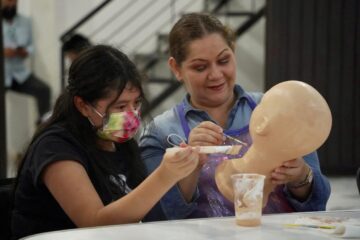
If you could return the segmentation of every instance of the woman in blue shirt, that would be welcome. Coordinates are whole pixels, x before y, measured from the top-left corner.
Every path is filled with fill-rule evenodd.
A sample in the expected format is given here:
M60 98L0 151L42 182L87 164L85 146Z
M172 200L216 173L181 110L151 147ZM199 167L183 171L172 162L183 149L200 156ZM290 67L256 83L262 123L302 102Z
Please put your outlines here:
M169 140L174 142L173 136L175 134L186 140L187 145L197 146L221 145L233 141L225 136L235 137L250 145L251 141L248 129L249 120L252 112L261 98L263 94L245 92L239 85L235 84L236 76L235 39L231 31L224 26L220 21L211 15L192 13L183 16L173 27L169 36L169 43L170 57L168 61L170 67L177 79L185 85L187 93L182 102L155 118L142 134L140 141L142 156L149 174L157 167L166 149L171 147ZM316 151L302 158L287 161L284 165L274 170L271 175L272 181L277 187L270 197L267 205L264 209L265 213L300 211L309 211L324 210L330 194L330 186L328 181L321 173ZM203 157L195 171L188 176L180 180L161 200L159 205L166 219L176 219L196 217L209 217L234 215L233 204L225 199L219 192L215 184L214 173L216 166L222 161L226 160L224 156L216 156ZM247 150L245 144L241 153L234 157L241 157ZM313 179L309 178L309 173L312 173Z

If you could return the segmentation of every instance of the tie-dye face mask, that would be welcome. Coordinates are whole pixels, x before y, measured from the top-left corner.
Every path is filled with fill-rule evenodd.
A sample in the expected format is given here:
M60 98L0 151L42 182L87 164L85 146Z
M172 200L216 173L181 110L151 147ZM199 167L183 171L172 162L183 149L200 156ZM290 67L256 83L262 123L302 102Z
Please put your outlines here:
M127 111L115 113L111 113L107 119L95 109L94 109L96 113L104 119L102 127L97 130L97 135L101 138L105 140L109 140L120 143L127 141L133 138L137 132L140 126L140 114L138 110L131 111Z

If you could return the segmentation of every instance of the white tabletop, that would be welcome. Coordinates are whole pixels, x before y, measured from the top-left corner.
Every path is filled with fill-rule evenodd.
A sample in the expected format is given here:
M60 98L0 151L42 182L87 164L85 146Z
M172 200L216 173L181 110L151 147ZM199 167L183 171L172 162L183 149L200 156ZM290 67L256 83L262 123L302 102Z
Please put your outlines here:
M260 240L264 239L268 240L299 239L313 240L326 239L340 239L333 235L329 235L315 229L308 229L300 228L294 229L284 227L284 224L291 223L300 217L324 216L353 218L360 220L360 210L301 213L263 215L262 219L262 224L258 227L241 227L235 224L235 217L196 219L169 221L165 221L146 223L128 224L100 227L76 229L59 231L37 234L23 239L30 240L86 240L105 239L103 240L134 239L175 240L179 239L183 240L204 239L230 239L253 240Z

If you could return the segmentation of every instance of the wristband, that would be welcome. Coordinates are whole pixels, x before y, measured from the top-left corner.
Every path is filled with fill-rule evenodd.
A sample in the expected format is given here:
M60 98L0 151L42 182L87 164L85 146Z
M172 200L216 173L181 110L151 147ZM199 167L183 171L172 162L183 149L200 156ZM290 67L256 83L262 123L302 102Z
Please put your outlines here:
M304 180L302 180L302 181L295 184L287 184L288 187L294 189L296 189L307 185L312 183L313 179L313 172L310 166L309 169L309 170Z

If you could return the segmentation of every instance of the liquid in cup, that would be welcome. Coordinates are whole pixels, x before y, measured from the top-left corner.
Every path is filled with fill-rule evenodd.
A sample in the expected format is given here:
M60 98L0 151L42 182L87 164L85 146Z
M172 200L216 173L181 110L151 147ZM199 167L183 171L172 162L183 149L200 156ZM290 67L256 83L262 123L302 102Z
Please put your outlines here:
M258 174L235 174L231 176L233 184L234 190L234 203L236 218L236 223L241 226L256 226L260 225L261 221L262 209L263 191L264 183L265 176Z

